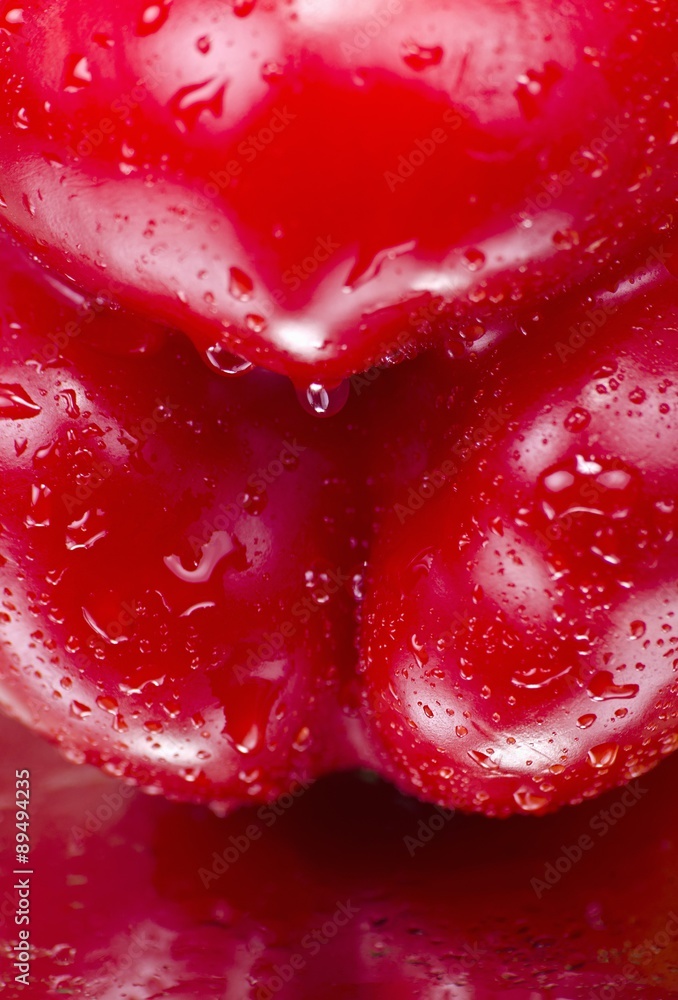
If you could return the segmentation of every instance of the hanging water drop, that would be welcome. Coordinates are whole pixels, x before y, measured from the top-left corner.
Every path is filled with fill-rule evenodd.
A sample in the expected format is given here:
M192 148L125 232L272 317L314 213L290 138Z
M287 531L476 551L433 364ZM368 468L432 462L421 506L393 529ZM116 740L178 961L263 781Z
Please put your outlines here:
M521 788L515 792L513 796L514 800L521 810L525 812L537 812L543 810L549 803L549 799L542 795L539 795L527 789Z
M329 388L318 382L311 383L306 389L297 392L298 398L303 408L312 415L323 417L330 417L340 412L348 399L350 388L348 380L345 380L337 386Z
M205 353L205 358L210 368L221 375L229 377L236 377L241 376L252 370L254 367L253 363L242 357L228 350L218 343L207 349Z

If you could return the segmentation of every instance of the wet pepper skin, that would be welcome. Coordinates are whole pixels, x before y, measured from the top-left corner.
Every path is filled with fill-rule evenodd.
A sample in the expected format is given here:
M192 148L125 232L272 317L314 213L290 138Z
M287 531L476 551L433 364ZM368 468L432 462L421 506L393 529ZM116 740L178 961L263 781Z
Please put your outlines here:
M323 422L303 411L286 379L262 371L233 382L208 370L185 339L66 292L6 240L2 245L0 359L0 705L77 759L95 763L154 792L211 803L218 809L267 802L330 771L361 764L375 769L423 799L495 815L548 811L640 776L676 745L676 497L678 490L676 283L660 266L612 292L548 312L488 355L455 360L435 352L358 384L343 412ZM100 346L114 341L117 356Z
M171 335L162 344L157 329L140 327L132 344L129 316L116 318L130 354L113 358L90 345L111 335L109 315L92 301L73 306L5 241L2 246L0 304L0 525L0 701L7 710L64 747L72 759L98 762L110 773L127 775L150 790L229 803L270 800L296 782L306 783L325 770L355 761L340 732L333 736L341 678L353 668L353 577L363 557L351 532L353 490L341 471L352 469L336 431L302 411L287 380L264 371L235 384L213 375L183 339Z
M537 813L589 797L644 773L678 745L678 297L678 282L661 268L596 299L543 311L538 323L499 349L492 371L476 364L475 377L419 362L419 423L415 449L408 426L396 431L389 449L378 443L373 460L381 506L372 547L362 637L362 660L369 717L380 742L385 771L412 794L501 816L519 810Z
M372 0L365 2L250 0L144 0L29 2L4 7L0 21L0 74L8 83L0 101L0 220L45 261L82 288L186 331L223 371L243 370L252 363L285 373L299 386L335 384L348 374L449 336L462 343L481 336L483 315L510 314L523 303L586 280L665 224L676 194L676 66L678 28L672 3L530 0L509 4L495 0Z

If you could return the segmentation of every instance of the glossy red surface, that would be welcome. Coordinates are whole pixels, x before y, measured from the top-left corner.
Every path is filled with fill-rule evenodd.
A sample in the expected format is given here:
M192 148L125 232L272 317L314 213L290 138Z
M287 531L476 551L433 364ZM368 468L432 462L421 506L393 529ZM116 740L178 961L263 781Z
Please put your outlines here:
M62 745L73 759L100 763L111 773L129 775L148 789L225 803L268 800L297 782L356 759L346 754L337 703L342 680L353 667L353 578L365 557L356 539L351 435L302 411L287 380L261 371L236 384L212 374L182 337L170 337L160 346L157 332L138 328L137 354L111 358L89 344L111 333L109 318L91 302L75 309L4 241L0 261L0 475L3 479L0 506L0 702L6 710ZM118 327L130 341L129 318L118 317Z
M641 775L676 745L675 513L678 461L675 280L657 269L570 312L555 309L488 355L456 360L433 353L397 370L356 381L344 411L324 422L301 410L287 380L261 371L234 383L210 371L182 338L110 313L91 301L73 302L5 240L0 371L1 556L0 701L4 709L63 747L72 760L93 762L154 792L230 807L268 801L331 770L369 765L424 799L492 814L551 810ZM127 352L111 355L100 348L120 328Z
M0 965L5 983L10 977L16 903L11 848L14 836L14 770L28 768L31 773L32 900L30 934L35 951L31 992L6 984L2 995L49 1000L71 995L82 1000L271 1000L534 1000L666 1000L678 994L678 849L675 787L678 757L621 792L535 822L520 816L504 823L458 815L446 820L430 807L400 797L386 786L345 778L323 781L272 817L253 808L221 821L205 810L148 798L90 768L72 766L21 728L4 719L0 725L0 875Z
M543 310L539 323L501 347L493 366L447 363L433 357L397 374L403 398L414 383L401 425L394 432L387 410L376 428L373 464L382 511L370 557L361 656L370 721L381 743L385 771L404 789L424 798L502 816L519 809L537 813L586 798L644 773L678 745L678 605L676 601L678 461L678 282L664 272L589 301Z
M143 5L139 0L30 2L2 9L0 72L8 84L0 104L0 218L45 260L82 287L188 332L204 352L220 343L223 370L244 368L243 358L287 374L300 386L336 383L345 375L446 336L461 344L478 337L479 321L502 314L615 266L618 255L666 228L675 201L677 116L675 77L678 26L671 1L527 0L509 4L493 0L374 0L359 2L178 0Z

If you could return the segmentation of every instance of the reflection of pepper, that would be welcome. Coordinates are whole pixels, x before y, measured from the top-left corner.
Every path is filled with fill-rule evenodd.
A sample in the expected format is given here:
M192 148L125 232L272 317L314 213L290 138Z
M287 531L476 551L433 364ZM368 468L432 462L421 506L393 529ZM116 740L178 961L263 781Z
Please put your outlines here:
M570 997L666 1000L678 990L674 958L678 932L674 887L678 870L677 799L678 757L633 785L647 793L602 835L591 830L602 808L619 816L620 792L533 823L495 823L457 814L446 823L444 810L403 798L368 775L339 777L283 798L284 805L256 806L226 817L141 795L124 783L70 763L14 722L0 719L0 823L11 831L14 767L30 766L37 789L60 790L37 798L31 851L36 893L31 926L30 994L50 991L55 983L84 997L133 996L148 1000L159 992L199 1000L228 995L259 1000L340 997L382 1000L439 1000L441 993L502 997L509 981L512 1000L529 1000L541 994ZM0 903L0 939L7 985L21 930L14 925L15 898L5 852L5 885Z

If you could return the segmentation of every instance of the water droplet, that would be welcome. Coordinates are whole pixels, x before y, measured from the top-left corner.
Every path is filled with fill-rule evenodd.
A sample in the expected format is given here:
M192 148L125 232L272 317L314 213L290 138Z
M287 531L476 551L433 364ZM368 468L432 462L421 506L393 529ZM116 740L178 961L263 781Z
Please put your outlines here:
M413 42L403 45L403 61L413 70L420 72L430 67L436 66L440 64L444 54L444 49L440 46L423 46Z
M85 620L91 629L102 639L107 643L111 645L117 645L128 641L128 637L122 633L122 627L118 621L112 620L107 627L103 627L86 607L81 607L82 613Z
M413 634L410 638L409 645L410 649L414 656L416 662L419 667L423 667L429 662L429 655L424 644L418 641L416 634Z
M115 698L102 695L96 698L96 703L99 708L108 713L117 714L118 708L118 703Z
M525 812L537 812L543 810L549 803L549 799L543 795L539 795L528 789L522 788L514 792L513 797L519 808Z
M71 702L70 710L71 714L77 718L84 718L91 714L91 708L83 703L76 701Z
M311 733L308 726L302 726L295 737L292 745L295 750L302 752L308 749L311 739Z
M266 491L260 494L252 493L245 493L242 497L241 506L244 511L251 516L257 516L263 512L267 505L268 499Z
M572 433L576 433L584 429L590 424L591 416L588 410L581 407L574 407L568 414L564 421L564 428Z
M434 718L434 713L432 709L428 705L424 705L423 708L424 713L426 717L430 719Z
M579 235L577 231L570 229L558 230L553 235L553 242L559 249L568 250L579 245Z
M72 946L61 942L50 949L49 956L54 964L61 966L68 966L74 963L76 953L76 949Z
M154 3L146 6L142 12L137 25L137 34L141 36L146 36L157 32L166 22L169 16L171 4L171 0L164 0L160 3Z
M197 49L203 54L207 54L210 50L211 46L211 42L209 36L204 35L197 39L196 44Z
M617 757L619 749L618 745L614 743L604 743L591 748L588 752L588 757L590 765L597 769L601 769L609 767L613 765Z
M256 0L232 0L233 11L235 15L241 18L247 17L254 9L256 5Z
M468 269L474 272L480 270L484 265L486 261L485 253L476 248L469 248L463 255L463 260Z
M87 57L75 54L69 57L66 64L64 90L69 93L73 93L77 92L93 81Z
M584 714L578 718L577 723L578 727L582 729L587 729L596 722L597 716L594 714Z
M52 494L50 489L44 484L34 485L31 488L31 509L24 522L25 526L30 528L39 527L46 527L50 525L52 509Z
M14 7L16 8L11 8L2 16L2 27L13 33L17 33L24 23L24 12L22 8Z
M481 751L475 750L468 750L467 754L471 760L485 769L490 770L495 770L498 766L497 762L489 755Z
M464 725L459 725L455 727L455 733L458 738L463 738L468 734L468 730Z
M21 107L15 112L14 119L14 124L16 128L24 130L29 128L30 120L27 111L25 107Z
M530 121L539 115L543 107L543 103L553 86L562 78L563 71L554 61L548 61L541 72L530 69L516 77L517 86L514 93L522 114L526 120Z
M298 398L303 408L313 415L323 417L330 417L340 412L348 399L350 389L349 380L345 380L337 386L332 388L327 388L321 383L314 382L309 385L306 390L297 392Z
M646 394L644 390L640 387L636 387L629 393L628 397L631 402L637 405L642 404L646 399Z
M607 671L601 671L596 674L589 684L587 689L589 694L594 700L601 701L616 699L623 699L634 698L637 694L639 690L639 686L635 684L620 685L616 684L612 673Z
M229 292L235 298L241 301L245 301L249 300L254 289L254 284L250 276L238 267L231 267L229 274Z
M641 638L645 635L646 631L646 625L644 621L640 620L636 620L630 623L630 629L632 639L637 639Z
M263 741L263 736L258 721L254 721L251 725L249 729L244 732L236 743L236 749L243 754L248 754L258 749Z
M56 399L63 399L66 405L66 412L69 417L76 418L80 416L80 410L77 401L76 392L72 389L65 389L56 394Z
M258 334L262 333L266 327L267 323L265 317L255 313L246 314L245 322L249 330Z
M261 73L264 80L269 83L276 82L282 78L283 74L283 68L280 64L273 61L268 61L262 65Z
M35 403L20 385L14 384L0 384L0 418L15 420L27 419L35 416L41 412L41 407Z
M229 351L220 344L216 344L207 349L205 353L205 358L210 368L225 376L236 377L243 375L252 370L254 367L253 363L242 357L234 353Z
M240 550L234 539L228 532L222 530L213 532L209 539L201 548L200 556L197 565L192 569L187 569L178 555L165 556L163 561L169 570L179 579L188 583L205 583L209 581L214 570L220 561L226 557L234 554Z
M627 517L635 504L640 491L639 477L637 471L622 468L618 461L611 460L607 466L598 461L586 458L582 455L576 455L574 461L570 460L562 466L546 470L540 477L539 490L542 494L541 507L548 520L570 519L569 528L573 533L584 522L571 520L571 514L591 514L616 520Z
M174 116L177 125L181 131L193 130L203 113L209 113L215 118L219 118L223 112L223 102L226 85L213 76L205 80L180 88L169 101L169 106Z
M101 510L95 509L85 511L82 515L67 525L65 541L66 547L69 551L84 550L90 549L99 541L107 536L108 532L105 526L105 516Z

